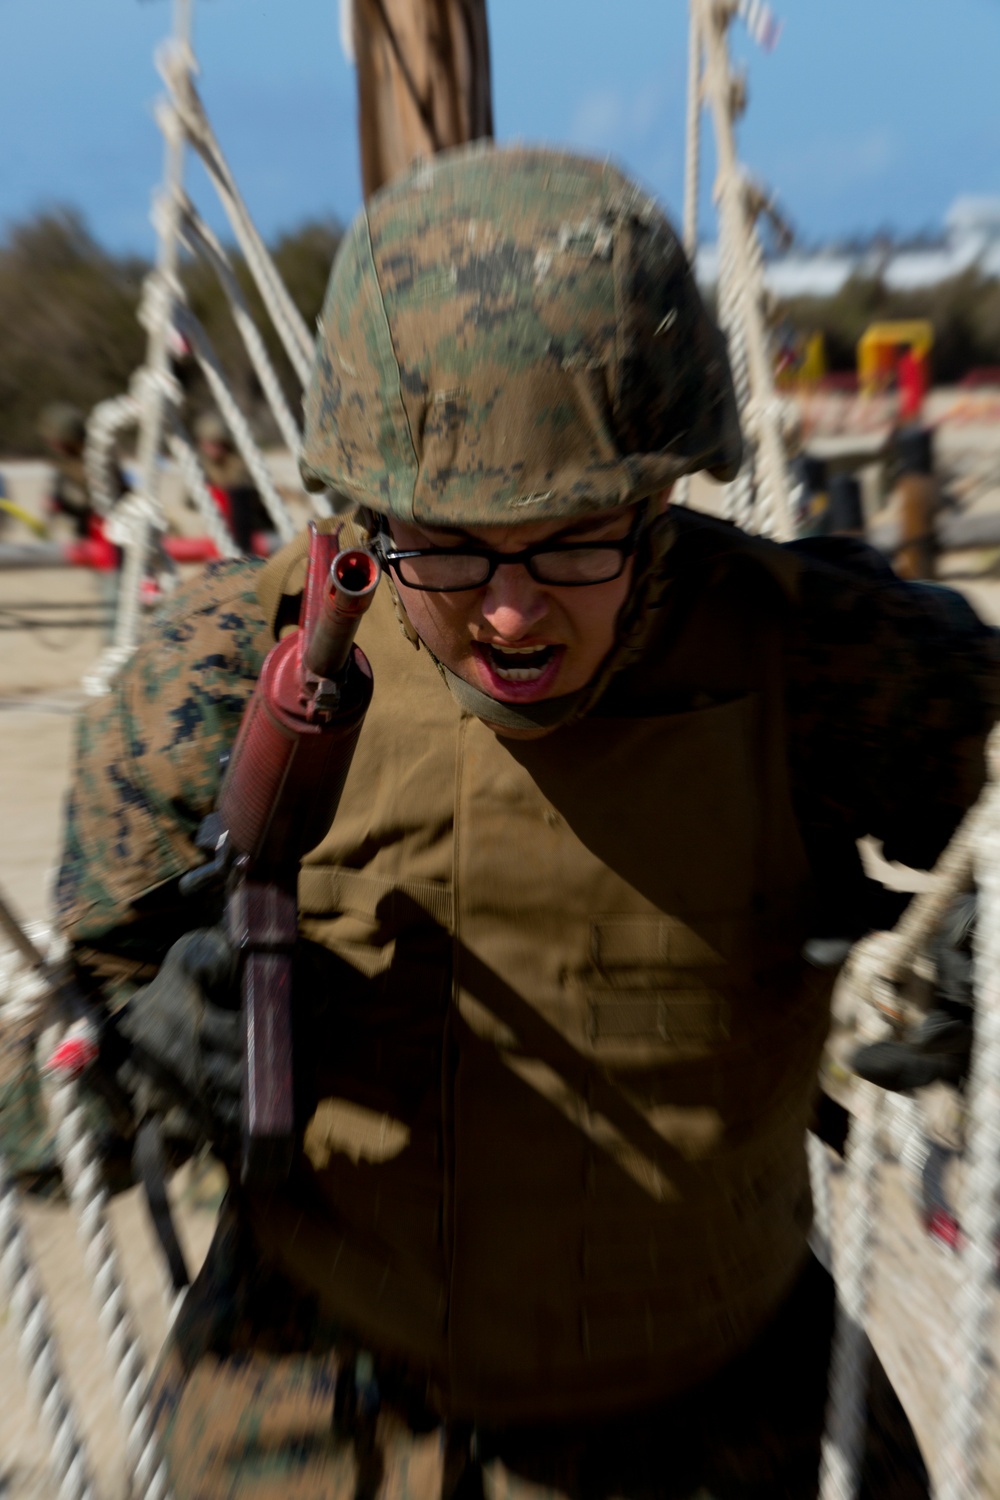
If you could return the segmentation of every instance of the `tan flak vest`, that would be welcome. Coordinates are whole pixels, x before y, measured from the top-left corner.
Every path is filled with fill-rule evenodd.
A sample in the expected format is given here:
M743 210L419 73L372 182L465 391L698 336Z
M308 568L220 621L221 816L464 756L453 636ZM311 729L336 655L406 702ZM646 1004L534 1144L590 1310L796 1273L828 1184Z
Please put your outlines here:
M282 1196L251 1206L255 1238L359 1340L428 1374L444 1410L484 1422L589 1415L669 1396L715 1371L748 1344L773 1314L803 1264L810 1213L804 1139L827 1022L829 978L801 961L807 865L789 798L781 691L781 590L740 558L731 570L714 568L694 602L688 589L681 632L669 597L643 661L620 676L589 718L532 742L505 741L457 707L430 657L402 637L384 587L360 635L375 675L375 695L334 830L301 871L301 932L332 949L368 982L345 986L336 1085L306 1128L303 1174Z

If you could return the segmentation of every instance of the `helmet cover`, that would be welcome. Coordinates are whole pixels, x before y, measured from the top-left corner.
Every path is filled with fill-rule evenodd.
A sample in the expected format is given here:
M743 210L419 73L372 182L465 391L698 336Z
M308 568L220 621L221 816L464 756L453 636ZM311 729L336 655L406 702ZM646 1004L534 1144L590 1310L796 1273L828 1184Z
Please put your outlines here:
M724 340L704 309L684 252L660 208L615 166L563 152L476 143L419 163L374 196L347 232L333 266L319 327L314 368L306 396L302 472L307 488L331 488L370 510L440 527L515 523L585 515L638 501L701 468L729 480L740 466L741 439Z

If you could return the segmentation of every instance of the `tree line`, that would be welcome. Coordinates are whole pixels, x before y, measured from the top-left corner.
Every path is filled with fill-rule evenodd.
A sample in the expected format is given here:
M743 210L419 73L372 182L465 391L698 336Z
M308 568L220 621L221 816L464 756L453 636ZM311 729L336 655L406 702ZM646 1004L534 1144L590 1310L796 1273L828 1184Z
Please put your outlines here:
M146 335L136 319L144 280L150 265L139 256L111 254L96 241L82 216L70 207L46 210L12 226L0 244L0 454L28 456L45 452L38 430L39 413L51 402L69 402L86 412L100 400L126 391L131 375L144 359ZM189 307L205 326L237 397L266 443L276 437L269 413L214 272L202 262L189 259L181 269ZM335 221L313 221L279 237L270 249L291 295L311 328L320 310L329 270L342 233ZM294 410L299 406L298 386L280 343L264 314L258 292L242 258L232 252L232 263ZM210 403L199 372L184 365L180 369L191 408L196 412Z

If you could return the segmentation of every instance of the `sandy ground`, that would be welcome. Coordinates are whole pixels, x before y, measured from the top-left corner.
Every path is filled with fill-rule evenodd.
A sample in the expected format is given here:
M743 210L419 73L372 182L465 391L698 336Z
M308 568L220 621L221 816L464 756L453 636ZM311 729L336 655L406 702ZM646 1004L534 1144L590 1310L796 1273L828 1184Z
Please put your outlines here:
M103 608L102 582L86 572L0 573L0 816L6 834L0 845L0 886L25 919L44 920L51 874L57 855L61 805L67 781L80 679L99 653L103 631L93 622ZM878 1349L902 1396L938 1478L943 1460L939 1422L948 1408L946 1378L953 1356L949 1315L961 1273L960 1262L924 1237L897 1168L886 1171L888 1211L882 1227L874 1329ZM122 1443L113 1393L68 1211L57 1203L33 1201L25 1206L27 1227L59 1332L64 1368L79 1405L104 1500L118 1500L123 1494ZM0 1296L0 1500L41 1500L55 1494L46 1470L46 1450L26 1398L5 1301ZM135 1192L114 1202L113 1218L143 1341L152 1356L165 1329L165 1305L159 1259ZM201 1261L215 1219L203 1186L181 1175L172 1187L191 1264ZM41 468L0 466L13 496L34 508L40 490ZM1000 583L988 580L962 584L979 608L995 622L1000 622ZM61 623L40 629L6 628L38 610L41 601L59 601ZM987 468L1000 448L996 432L955 450ZM1000 1494L1000 1451L989 1455L990 1494ZM707 510L718 491L698 487L693 498ZM969 573L982 559L954 559L956 570ZM184 530L196 529L189 514L178 516ZM994 1421L992 1442L998 1441L1000 1422Z

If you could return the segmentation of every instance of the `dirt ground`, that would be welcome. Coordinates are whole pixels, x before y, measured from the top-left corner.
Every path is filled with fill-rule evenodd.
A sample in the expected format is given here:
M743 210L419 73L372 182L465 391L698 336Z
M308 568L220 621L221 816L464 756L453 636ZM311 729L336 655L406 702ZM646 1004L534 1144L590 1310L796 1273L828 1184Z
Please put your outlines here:
M5 835L0 845L0 887L27 921L44 921L72 747L74 715L81 702L80 680L101 649L102 580L82 571L53 570L42 572L0 572L0 816ZM874 1333L879 1352L898 1388L939 1479L942 1458L939 1423L948 1406L946 1377L953 1358L949 1314L961 1274L960 1261L932 1244L922 1232L897 1168L886 1169L888 1212L882 1225ZM27 1228L58 1330L65 1371L77 1400L96 1468L101 1500L118 1500L125 1492L117 1409L68 1211L61 1204L34 1200L25 1206ZM46 1469L46 1448L25 1395L7 1303L0 1293L0 1500L46 1500L55 1493ZM160 1262L135 1192L115 1200L112 1215L139 1325L149 1354L155 1353L167 1325ZM181 1174L172 1187L191 1264L199 1264L213 1227L213 1184ZM991 578L974 581L966 576L988 560L978 556L948 560L961 585L988 619L1000 624L1000 584ZM959 459L988 469L1000 455L1000 439L995 428L986 437L959 433L952 449ZM9 493L34 508L43 476L38 465L4 469ZM58 601L58 622L25 629L43 601ZM987 1493L1000 1494L1000 1453L991 1450L988 1471L996 1481ZM710 509L711 491L697 489L694 500ZM1000 506L1000 489L976 502ZM181 514L180 525L191 531L192 517Z

